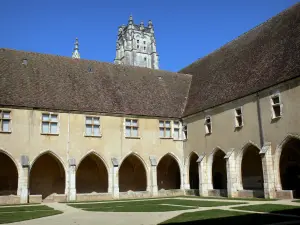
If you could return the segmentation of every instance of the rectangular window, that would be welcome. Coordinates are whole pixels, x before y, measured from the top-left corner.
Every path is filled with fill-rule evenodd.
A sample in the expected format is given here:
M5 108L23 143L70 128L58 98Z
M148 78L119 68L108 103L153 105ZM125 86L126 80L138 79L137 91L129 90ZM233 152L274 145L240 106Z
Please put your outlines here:
M0 121L1 125L0 130L2 132L11 132L11 118L10 111L0 110Z
M160 120L159 123L159 127L160 135L159 133L160 138L171 138L171 121L167 120L166 121L162 120Z
M174 121L173 124L173 137L175 140L179 140L180 138L180 122L178 121Z
M85 123L85 135L88 136L101 136L100 131L100 117L98 117L86 116Z
M146 44L146 41L145 41L142 43Z
M212 132L212 123L211 118L212 117L208 116L206 117L205 118L205 130L206 134L211 134Z
M187 130L187 126L185 123L182 128L182 130L183 140L187 140L188 133Z
M42 128L42 134L58 134L58 114L50 113L42 113L42 125L41 130Z
M139 48L139 45L137 45L137 48Z
M236 108L235 111L235 126L236 128L240 128L244 125L243 122L242 108L240 107L238 108Z
M275 95L271 97L272 111L272 119L274 119L278 118L282 116L282 106L280 96L278 93L277 95Z
M138 120L136 119L126 119L125 122L125 136L128 137L139 137L139 135L138 128L139 128L138 124Z

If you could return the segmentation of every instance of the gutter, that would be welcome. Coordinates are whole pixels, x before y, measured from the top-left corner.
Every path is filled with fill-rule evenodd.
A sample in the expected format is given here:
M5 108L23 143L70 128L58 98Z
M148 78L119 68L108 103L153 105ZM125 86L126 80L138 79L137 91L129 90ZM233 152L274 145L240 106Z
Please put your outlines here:
M260 147L262 148L264 145L264 140L263 129L261 115L261 109L260 104L259 93L256 93L256 97L257 109L258 123L259 129L259 133Z

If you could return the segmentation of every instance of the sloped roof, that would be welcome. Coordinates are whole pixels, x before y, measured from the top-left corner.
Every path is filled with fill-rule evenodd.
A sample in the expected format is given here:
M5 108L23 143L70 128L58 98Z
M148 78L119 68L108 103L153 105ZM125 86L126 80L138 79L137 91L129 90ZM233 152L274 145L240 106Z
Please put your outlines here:
M14 106L47 109L56 109L60 110L117 114L169 117L179 118L183 113L192 76L164 71L138 67L119 65L88 60L79 59L44 54L4 49L0 49L0 105L5 106ZM23 59L27 59L27 65L22 65Z
M193 75L188 101L185 109L184 116L190 115L206 109L210 108L259 91L282 82L296 77L300 75L300 3L297 4L284 11L262 24L258 26L212 53L181 70L179 72Z

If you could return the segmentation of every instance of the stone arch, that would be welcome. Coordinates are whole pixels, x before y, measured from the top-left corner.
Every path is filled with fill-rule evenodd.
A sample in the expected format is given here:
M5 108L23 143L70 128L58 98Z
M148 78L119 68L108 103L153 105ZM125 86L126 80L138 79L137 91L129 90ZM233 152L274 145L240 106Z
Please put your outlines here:
M186 171L188 171L188 180L190 185L190 189L199 189L199 172L197 160L198 160L199 156L195 151L192 151L189 155L186 160Z
M37 195L41 194L43 199L44 199L53 194L65 194L66 178L66 170L62 159L53 152L48 150L48 151L43 152L36 157L31 163L29 181L29 186L30 194Z
M300 198L300 178L299 180L300 174L300 135L290 134L285 137L285 138L277 147L275 153L274 159L275 177L275 184L277 190L292 190L295 198Z
M118 172L119 176L119 188L120 192L133 191L146 191L147 189L147 173L148 169L146 164L144 160L143 160L141 156L134 152L131 152L125 156L121 162L120 165Z
M2 149L0 149L0 196L11 195L17 195L18 188L18 184L19 172L18 165L12 156L6 151Z
M175 155L171 153L168 153L159 159L157 166L157 180L158 190L163 189L167 190L170 189L180 189L181 181L181 167L178 159Z
M262 160L260 154L260 148L254 143L250 141L240 150L240 151L237 157L236 167L237 169L237 180L238 190L262 190L263 188L264 182L263 177Z
M220 147L216 147L208 157L208 162L207 160L208 166L208 172L207 170L208 176L208 189L218 189L223 190L227 189L227 181L226 164L225 155L226 155L225 151L221 148Z
M91 192L101 193L108 192L108 167L103 157L100 156L96 151L92 150L91 150L84 156L80 160L76 169L76 189L77 193L93 193Z

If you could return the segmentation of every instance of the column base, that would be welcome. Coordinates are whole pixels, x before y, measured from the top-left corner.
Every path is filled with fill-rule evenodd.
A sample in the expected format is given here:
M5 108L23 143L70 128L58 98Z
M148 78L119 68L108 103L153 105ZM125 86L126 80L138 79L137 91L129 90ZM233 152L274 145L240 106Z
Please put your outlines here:
M76 189L69 189L68 194L68 201L76 201L76 196L77 192L76 194Z

